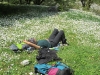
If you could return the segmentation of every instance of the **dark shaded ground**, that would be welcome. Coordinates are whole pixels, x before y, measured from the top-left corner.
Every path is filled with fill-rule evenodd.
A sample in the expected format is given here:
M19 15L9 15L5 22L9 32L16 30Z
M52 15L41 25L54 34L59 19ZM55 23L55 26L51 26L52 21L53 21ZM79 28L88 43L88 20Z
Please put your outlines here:
M0 4L0 19L6 19L7 20L6 23L2 21L6 21L4 20L0 21L0 23L1 21L0 26L7 26L12 25L12 21L14 24L15 20L20 20L24 18L25 20L25 18L29 19L39 17L40 18L50 16L57 14L57 12L53 11L51 11L47 10L51 7L47 6L43 6L29 5L14 5L4 4Z
M14 15L19 14L23 14L24 12L24 14L28 12L32 12L30 11L35 12L39 13L38 12L44 13L45 12L51 12L47 10L49 9L49 6L43 6L29 5L14 5L4 4L0 4L0 17L3 16ZM52 11L53 13L57 13L54 11L54 12Z
M0 14L3 15L9 15L13 14L24 13L28 11L29 13L29 11L33 10L36 11L37 10L43 12L47 12L46 11L48 7L35 6L23 5L14 5L4 4L0 4ZM28 10L28 8L29 8L29 9ZM30 10L30 9L31 9L32 10ZM40 10L38 10L38 9L39 9Z

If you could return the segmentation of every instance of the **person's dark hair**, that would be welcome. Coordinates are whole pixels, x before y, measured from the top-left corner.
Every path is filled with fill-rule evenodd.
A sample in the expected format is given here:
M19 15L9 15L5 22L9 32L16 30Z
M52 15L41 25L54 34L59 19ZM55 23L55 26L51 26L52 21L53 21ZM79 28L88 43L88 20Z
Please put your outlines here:
M27 40L32 43L37 44L37 42L34 38L31 38Z

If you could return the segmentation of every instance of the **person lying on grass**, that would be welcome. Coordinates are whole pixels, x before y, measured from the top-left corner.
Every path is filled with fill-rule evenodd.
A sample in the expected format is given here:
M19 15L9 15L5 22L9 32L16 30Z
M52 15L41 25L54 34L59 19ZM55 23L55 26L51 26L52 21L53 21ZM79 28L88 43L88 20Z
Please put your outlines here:
M51 48L57 46L59 42L62 42L63 45L67 44L68 46L68 43L66 41L65 35L63 30L58 31L58 29L54 29L54 30L48 39L45 39L37 41L35 38L32 38L34 43L24 40L23 42L27 44L36 48L36 49L45 48Z

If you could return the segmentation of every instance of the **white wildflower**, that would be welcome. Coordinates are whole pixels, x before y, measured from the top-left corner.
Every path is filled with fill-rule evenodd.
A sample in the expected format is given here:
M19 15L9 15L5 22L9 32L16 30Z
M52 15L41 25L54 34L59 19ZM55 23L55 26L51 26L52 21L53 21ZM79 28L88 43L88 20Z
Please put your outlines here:
M29 75L33 75L33 72L30 72Z

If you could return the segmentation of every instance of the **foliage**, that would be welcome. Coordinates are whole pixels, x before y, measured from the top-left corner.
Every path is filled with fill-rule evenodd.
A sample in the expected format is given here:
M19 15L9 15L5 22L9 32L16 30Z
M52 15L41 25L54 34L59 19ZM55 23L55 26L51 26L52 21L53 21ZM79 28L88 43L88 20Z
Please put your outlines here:
M11 4L10 5L9 4L0 4L0 9L1 11L0 11L0 16L4 16L5 15L23 14L24 13L24 14L27 13L27 11L29 12L29 11L31 12L31 11L41 11L41 12L47 11L48 7L45 7L43 6L41 7L41 6L27 6L27 5L11 5ZM27 7L30 7L30 9L27 9ZM36 9L36 8L38 8ZM41 8L41 9L40 9ZM31 9L31 10L30 9ZM39 9L39 10L38 10Z
M67 10L73 5L76 0L9 0L8 4L30 4L32 1L34 5L42 5L53 6L57 6L58 8L58 10L62 11ZM3 0L3 2L8 2L5 0Z
M19 0L10 0L9 3L14 4L19 4Z
M93 0L93 3L99 4L100 6L100 0Z
M77 1L81 1L82 5L84 10L89 10L91 6L92 3L95 3L100 4L100 0L0 0L1 3L16 4L29 4L30 5L31 4L36 5L40 5L53 6L57 6L58 10L63 11L67 10L74 7L75 5L76 7L75 2Z
M59 9L57 10L64 11L65 11L72 7L72 6L76 0L48 0L50 1L46 0L43 2L44 5L55 6Z

